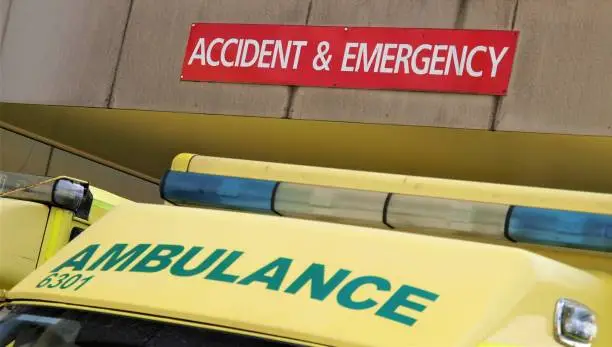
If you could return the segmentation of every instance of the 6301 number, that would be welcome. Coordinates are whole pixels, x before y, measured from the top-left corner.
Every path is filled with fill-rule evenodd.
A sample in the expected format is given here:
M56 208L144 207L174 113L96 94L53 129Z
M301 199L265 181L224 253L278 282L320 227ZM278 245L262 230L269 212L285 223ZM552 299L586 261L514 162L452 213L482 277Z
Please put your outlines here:
M84 277L80 274L56 273L51 273L38 283L36 287L39 288L56 288L65 290L68 289L72 289L76 291L80 289L95 277L93 276Z

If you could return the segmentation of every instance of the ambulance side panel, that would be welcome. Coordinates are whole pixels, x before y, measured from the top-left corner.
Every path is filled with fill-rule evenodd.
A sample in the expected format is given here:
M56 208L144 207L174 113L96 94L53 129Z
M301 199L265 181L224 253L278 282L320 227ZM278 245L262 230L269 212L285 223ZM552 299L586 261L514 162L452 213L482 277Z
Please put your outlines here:
M46 205L32 202L2 198L0 202L0 289L9 289L35 269L41 248L41 242L44 236L50 210Z

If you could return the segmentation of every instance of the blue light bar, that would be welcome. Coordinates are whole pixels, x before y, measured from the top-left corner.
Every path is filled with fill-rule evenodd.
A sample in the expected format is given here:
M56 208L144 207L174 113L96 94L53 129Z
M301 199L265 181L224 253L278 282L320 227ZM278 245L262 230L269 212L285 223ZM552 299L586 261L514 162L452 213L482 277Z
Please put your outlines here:
M274 213L272 208L274 192L277 182L269 181L203 174L182 172L168 171L164 177L160 188L162 198L177 205L200 206L233 209L264 213Z
M402 230L437 229L440 235L451 235L455 232L461 231L470 235L494 239L505 238L518 242L608 252L612 252L612 215L608 215L518 206L510 206L446 199L421 197L410 199L410 203L397 204L402 194L392 194L392 199L372 199L372 192L355 190L355 194L350 195L350 204L346 203L346 189L297 184L291 183L289 187L300 188L283 192L283 183L273 181L205 174L168 171L162 180L160 188L162 198L177 205L205 207L283 215L309 219L342 221L346 223L370 226L363 218L346 218L362 211L380 210L380 218L374 216L376 221L389 220L390 215L397 224L406 227ZM372 204L376 204L373 209L366 208ZM391 205L384 207L391 200ZM275 204L280 208L276 211ZM280 183L281 187L276 195Z
M602 251L612 252L612 216L588 213L516 206L511 209L507 227L507 235L511 240L530 243Z

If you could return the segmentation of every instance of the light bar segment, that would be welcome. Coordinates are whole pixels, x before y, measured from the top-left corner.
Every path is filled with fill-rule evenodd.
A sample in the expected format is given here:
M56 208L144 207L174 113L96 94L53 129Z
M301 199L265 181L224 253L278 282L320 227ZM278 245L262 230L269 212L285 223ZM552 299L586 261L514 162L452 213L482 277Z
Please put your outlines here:
M400 230L412 230L425 228L443 231L448 234L457 232L471 236L485 236L498 239L503 239L506 216L509 206L505 205L427 197L393 194L390 199L388 207L386 220L389 225Z
M161 189L162 198L175 204L182 205L265 213L276 213L282 216L336 222L346 224L392 228L412 232L419 232L445 236L461 235L500 240L506 238L516 242L575 248L580 249L612 252L612 215L597 214L458 200L321 186L195 173L168 171L162 180Z
M385 201L388 195L385 193L357 190L288 183L280 183L275 195L274 206L275 211L284 216L319 220L358 225L385 227L383 220L383 213Z
M536 244L595 250L608 252L612 251L612 216L588 213L515 206L510 211L507 234L509 238L517 242L523 242Z
M272 204L274 191L277 183L272 181L250 179L193 173L168 171L164 177L160 188L162 198L175 204L187 206L203 206L213 208L233 209L264 213L273 213Z

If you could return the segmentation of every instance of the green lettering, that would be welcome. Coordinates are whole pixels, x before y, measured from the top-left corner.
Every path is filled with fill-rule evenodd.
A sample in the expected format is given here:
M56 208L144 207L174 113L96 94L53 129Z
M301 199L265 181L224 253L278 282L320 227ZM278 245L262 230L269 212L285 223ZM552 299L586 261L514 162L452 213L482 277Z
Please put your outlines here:
M229 255L218 264L205 278L207 279L231 283L235 282L239 276L225 273L223 272L226 270L244 253L240 251L232 251Z
M92 257L93 255L100 246L100 244L93 244L88 246L52 270L51 272L57 272L67 267L72 267L74 271L79 271L83 269L87 263Z
M180 245L160 244L151 250L144 258L131 268L130 272L148 272L148 273L161 271L167 267L172 263L172 259L183 251L184 247Z
M317 263L313 263L297 278L289 286L285 291L286 293L295 294L308 283L311 282L311 288L310 295L312 299L323 300L350 274L351 270L341 269L339 270L325 283L325 266Z
M115 244L105 253L92 264L87 270L90 271L95 269L102 265L101 271L107 271L119 264L121 264L114 271L123 271L137 258L149 248L152 244L139 244L122 254L122 253L126 248L128 244Z
M185 266L190 260L204 248L197 246L193 247L185 254L171 267L170 271L172 275L184 277L189 276L193 276L201 273L207 269L221 257L226 251L225 249L217 249L213 252L197 266L191 269L186 269Z
M261 268L250 275L242 279L238 284L245 285L251 284L253 282L258 282L267 283L266 289L277 290L279 289L286 275L293 260L291 259L281 257ZM271 271L275 271L270 275L265 275Z
M408 301L409 296L414 295L428 300L434 302L440 295L428 291L406 285L402 285L378 310L375 314L381 317L389 319L406 325L412 326L417 320L409 316L406 316L396 312L399 307L405 307L416 311L421 312L427 307L423 305L409 300Z
M369 284L375 285L377 290L384 291L388 291L391 289L391 285L389 281L383 278L375 276L364 276L362 277L357 277L346 284L339 292L337 296L337 300L339 304L347 308L357 310L361 310L370 308L376 305L376 301L370 298L362 301L357 301L353 299L353 294L362 286Z

